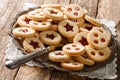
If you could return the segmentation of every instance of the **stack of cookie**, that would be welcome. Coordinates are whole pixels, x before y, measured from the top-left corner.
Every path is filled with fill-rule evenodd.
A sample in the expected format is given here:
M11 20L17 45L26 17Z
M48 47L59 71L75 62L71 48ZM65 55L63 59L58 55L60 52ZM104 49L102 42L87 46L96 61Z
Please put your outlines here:
M29 11L29 12L18 17L17 22L15 23L19 24L14 28L13 33L15 37L22 41L23 44L22 45L25 51L29 53L31 53L41 48L48 46L55 46L61 44L65 45L62 48L62 49L55 50L49 53L48 56L51 61L58 62L58 64L61 63L61 67L62 67L68 70L80 70L84 68L84 65L88 65L90 66L95 64L95 62L100 62L104 61L109 58L110 54L111 54L110 50L108 46L109 42L110 42L111 36L110 32L109 32L103 28L102 27L101 23L95 19L87 15L87 10L76 4L72 4L65 6L67 7L63 7L60 5L50 4L52 5L45 4L47 5L42 5L41 8L39 8Z

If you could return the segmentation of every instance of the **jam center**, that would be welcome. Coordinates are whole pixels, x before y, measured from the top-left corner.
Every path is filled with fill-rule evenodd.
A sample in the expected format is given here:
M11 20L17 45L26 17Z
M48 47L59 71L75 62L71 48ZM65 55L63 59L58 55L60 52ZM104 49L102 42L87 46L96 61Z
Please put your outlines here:
M34 49L39 48L38 42L35 42L31 40L31 42L29 44L33 46Z
M86 26L85 29L87 29L89 31L93 28L91 27Z
M52 14L56 14L58 13L53 10L50 10L50 13Z
M47 34L46 37L52 39L54 39L56 37L52 34Z
M88 45L88 44L87 40L83 37L82 38L79 42L84 46Z
M66 28L66 31L73 31L73 26L72 26L67 23L64 27Z
M27 31L28 33L28 29L21 29L18 31L26 33Z
M57 53L55 54L57 55L64 55L60 52L59 52Z
M26 24L30 24L29 23L31 20L25 17L24 22L25 20Z

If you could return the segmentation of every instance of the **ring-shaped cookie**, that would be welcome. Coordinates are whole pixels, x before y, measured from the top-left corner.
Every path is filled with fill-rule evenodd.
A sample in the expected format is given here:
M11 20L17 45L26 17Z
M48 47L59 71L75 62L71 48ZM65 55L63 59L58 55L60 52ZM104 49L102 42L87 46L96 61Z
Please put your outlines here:
M49 22L43 22L31 21L30 24L32 29L33 29L37 31L42 31L50 29L51 25L51 23Z
M75 22L68 20L65 20L61 21L58 25L58 31L65 37L72 38L73 37L79 32L79 28L78 27L76 23L75 25Z
M51 61L60 62L68 61L70 58L71 57L63 53L63 51L52 51L54 52L50 52L48 56Z
M61 41L61 35L58 33L54 31L49 31L51 30L47 31L44 31L40 33L40 38L42 41L44 43L48 45L56 45L60 43Z
M44 15L49 18L55 20L57 20L58 21L63 19L63 14L60 10L52 8L44 8L43 11Z
M70 55L71 56L75 56L84 54L85 50L85 47L80 44L72 43L64 45L62 49L64 53Z
M24 49L28 52L32 52L44 47L43 43L40 41L38 37L28 37L30 38L26 38L23 42L23 45Z
M90 46L86 46L85 48L86 50L86 54L87 52L88 57L96 62L100 62L104 61L109 58L109 57L111 53L110 49L108 48L110 47L106 47L102 49L97 50L93 48Z
M23 37L24 38L34 36L36 32L34 32L36 31L32 29L27 27L19 27L14 29L13 30L13 35L15 35L17 37Z

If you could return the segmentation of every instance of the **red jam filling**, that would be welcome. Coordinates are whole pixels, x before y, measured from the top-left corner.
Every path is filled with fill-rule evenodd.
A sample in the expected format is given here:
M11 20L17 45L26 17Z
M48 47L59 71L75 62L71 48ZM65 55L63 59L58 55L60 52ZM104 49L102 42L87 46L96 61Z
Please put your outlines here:
M57 52L59 53L56 53L56 55L65 55L60 52Z
M21 31L25 33L28 32L28 29L22 29L18 30L21 32Z
M87 38L82 37L82 38L79 42L84 46L88 45L88 43L86 39Z
M73 26L72 26L67 23L64 27L66 28L66 31L73 31Z
M51 14L56 14L58 13L53 10L49 10Z
M30 24L29 23L31 20L25 17L24 22L25 20L26 24Z
M56 37L52 34L47 34L46 37L52 39L54 39Z
M87 29L89 31L94 27L90 27L86 26L85 29Z
M105 54L103 52L99 52L99 55L102 56Z
M34 49L39 48L38 42L35 42L31 40L31 42L29 44L33 46Z

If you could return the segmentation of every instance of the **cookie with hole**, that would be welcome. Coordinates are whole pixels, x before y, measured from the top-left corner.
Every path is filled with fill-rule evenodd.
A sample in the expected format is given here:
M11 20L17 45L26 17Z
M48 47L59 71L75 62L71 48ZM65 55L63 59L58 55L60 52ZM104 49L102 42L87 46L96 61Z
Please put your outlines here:
M49 45L58 45L61 41L62 40L61 36L58 32L54 31L46 30L48 31L44 31L40 32L39 37L44 44Z
M86 53L90 59L94 60L96 62L102 62L108 59L111 54L110 48L108 47L102 48L104 49L99 49L97 50L93 48L89 45L85 47Z
M70 55L69 57L68 55L63 53L64 52L59 50L57 51L53 51L48 54L49 59L52 61L57 62L61 62L68 61L70 59Z
M81 55L85 53L85 47L80 44L73 43L69 43L69 44L64 45L62 49L64 53L69 55L72 56L76 56Z
M80 6L76 4L71 4L67 6L66 5L64 12L68 17L70 19L74 20L78 20L82 18L83 18L83 17L85 14L84 9Z

